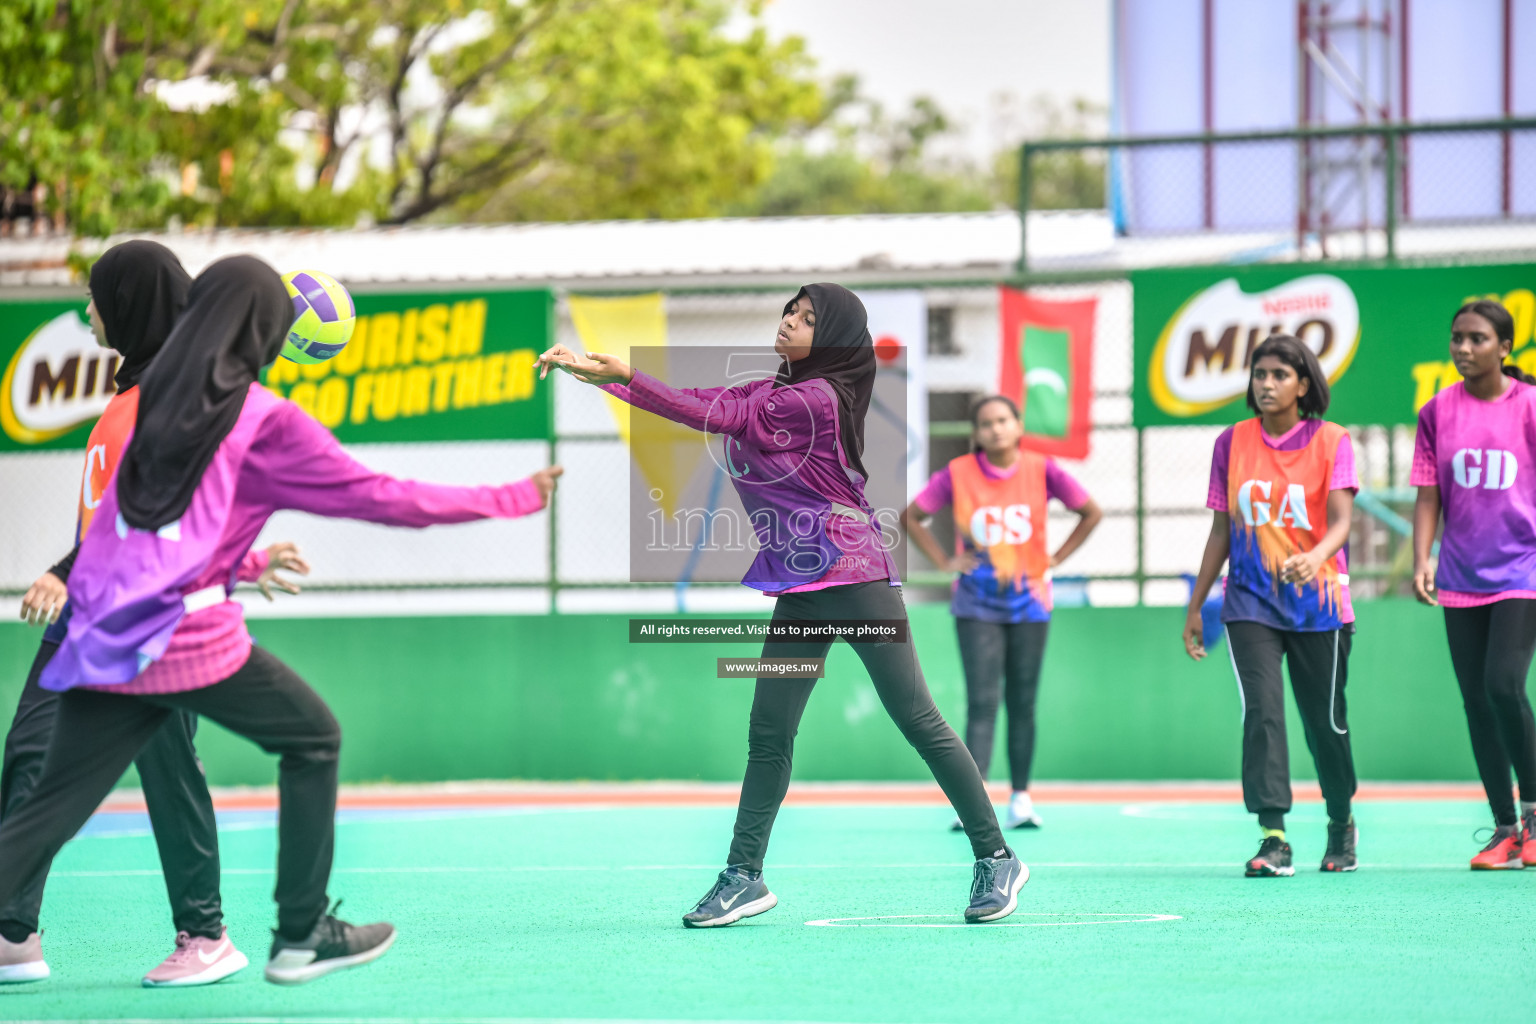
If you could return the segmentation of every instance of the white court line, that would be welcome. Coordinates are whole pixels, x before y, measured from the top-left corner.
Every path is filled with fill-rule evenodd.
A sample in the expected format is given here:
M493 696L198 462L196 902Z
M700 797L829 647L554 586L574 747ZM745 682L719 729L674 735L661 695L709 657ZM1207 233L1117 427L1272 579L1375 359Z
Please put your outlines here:
M445 866L345 867L333 869L333 874L402 874L407 875L460 874L549 873L588 871L592 865ZM1047 862L1031 861L1031 869L1072 869L1105 870L1127 869L1184 870L1237 869L1242 865L1229 861L1199 862ZM895 870L971 869L973 862L861 864L809 864L771 865L772 872L828 870L843 871L852 869ZM55 870L49 876L78 878L161 877L160 869L113 869L109 870ZM1465 870L1465 863L1378 863L1362 862L1361 870L1409 871L1416 870ZM609 870L654 872L671 871L718 871L719 864L690 864L686 865L612 865ZM273 868L223 868L223 875L274 875Z
M386 811L374 812L366 808L343 808L336 824L338 828L362 824L382 824L469 820L560 813L576 813L591 810L618 810L621 805L582 805L567 807L492 808L483 809L461 808L438 811L433 810L392 812ZM266 813L271 816L267 819L218 824L218 832L275 830L277 826L277 810L239 812L235 813ZM153 836L152 828L144 827L118 829L104 828L75 836L71 841ZM97 813L111 815L145 815L143 810L116 810L108 809Z
M1011 917L1050 917L1123 918L1128 920L1032 921L1009 921L1005 923L988 923L980 925L953 921L953 915L897 915L841 918L806 921L807 926L842 928L973 928L979 931L1008 927L1047 927L1092 926L1164 922L1184 919L1180 915L1149 913L1015 913ZM947 919L944 923L865 924L861 922L914 921L936 918Z
M650 1019L628 1018L512 1018L490 1017L274 1017L239 1016L233 1017L43 1018L13 1021L7 1024L835 1024L831 1022L663 1018Z

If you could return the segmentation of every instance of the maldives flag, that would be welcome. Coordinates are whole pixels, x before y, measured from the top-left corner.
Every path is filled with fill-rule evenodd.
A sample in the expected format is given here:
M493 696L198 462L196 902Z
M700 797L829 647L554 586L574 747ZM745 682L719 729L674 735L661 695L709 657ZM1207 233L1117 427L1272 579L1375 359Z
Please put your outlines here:
M1047 454L1079 459L1088 456L1090 435L1092 342L1097 300L1093 298L1063 302L1041 300L1019 290L1000 286L1001 345L998 393L1013 399L1019 405L1023 419L1025 447Z

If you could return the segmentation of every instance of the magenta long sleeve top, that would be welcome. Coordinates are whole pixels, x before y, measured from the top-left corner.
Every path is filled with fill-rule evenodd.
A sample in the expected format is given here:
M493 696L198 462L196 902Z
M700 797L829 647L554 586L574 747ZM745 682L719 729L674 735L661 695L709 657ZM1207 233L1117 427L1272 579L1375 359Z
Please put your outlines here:
M249 552L252 544L272 514L285 509L394 526L415 528L490 518L513 518L541 510L546 502L531 478L498 486L449 486L400 479L370 469L349 456L327 430L297 406L286 402L272 413L242 463L233 506L213 558L194 584L194 590L256 578L267 565L264 553ZM175 630L165 654L129 683L104 687L112 692L146 694L181 692L211 685L233 674L247 659L252 644L239 603L229 600L187 615Z

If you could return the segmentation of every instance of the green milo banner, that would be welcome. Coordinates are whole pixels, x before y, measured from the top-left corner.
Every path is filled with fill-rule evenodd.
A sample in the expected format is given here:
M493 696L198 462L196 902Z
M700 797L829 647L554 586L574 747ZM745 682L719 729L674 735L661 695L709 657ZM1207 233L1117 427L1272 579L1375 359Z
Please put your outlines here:
M1316 351L1333 387L1328 419L1345 424L1412 424L1425 401L1460 379L1448 355L1450 323L1456 308L1472 299L1493 298L1506 304L1516 323L1512 361L1536 375L1536 345L1532 345L1536 303L1536 263L1452 267L1338 268L1275 266L1180 268L1132 272L1134 341L1134 421L1137 426L1229 424L1251 414L1245 404L1251 352L1269 333L1293 333Z
M553 336L553 295L540 290L356 294L357 325L347 347L328 362L302 366L281 358L264 374L265 385L299 405L348 443L542 439L552 434L551 388L536 386L536 358ZM113 395L117 354L98 347L89 327L83 298L73 301L0 302L0 452L83 448L92 425Z

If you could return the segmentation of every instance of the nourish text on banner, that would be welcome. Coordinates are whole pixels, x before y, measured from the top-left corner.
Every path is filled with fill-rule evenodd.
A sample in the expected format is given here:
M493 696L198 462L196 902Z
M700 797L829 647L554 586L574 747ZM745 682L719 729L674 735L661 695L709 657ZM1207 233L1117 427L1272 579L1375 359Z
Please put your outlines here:
M408 442L547 438L551 432L551 386L537 386L536 357L552 343L553 299L547 289L487 292L355 295L358 323L348 346L328 362L302 366L280 358L263 378L268 387L304 408L345 442Z

